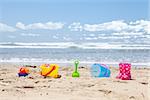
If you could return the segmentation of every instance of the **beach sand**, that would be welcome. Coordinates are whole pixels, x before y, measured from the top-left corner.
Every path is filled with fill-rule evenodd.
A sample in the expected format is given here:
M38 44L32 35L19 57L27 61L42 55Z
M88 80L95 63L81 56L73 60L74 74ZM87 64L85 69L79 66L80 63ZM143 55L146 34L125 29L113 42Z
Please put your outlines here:
M111 67L111 77L109 78L95 78L91 77L90 72L89 66L80 66L79 69L80 74L80 78L72 78L71 75L73 71L74 67L60 67L59 72L60 76L61 74L63 76L59 79L49 78L43 78L39 73L39 68L30 68L31 72L31 74L27 77L20 77L20 79L17 75L19 69L19 65L15 64L4 63L0 64L0 100L150 100L150 69L146 68L132 68L131 72L132 78L132 80L120 80L115 78L118 73L118 68Z

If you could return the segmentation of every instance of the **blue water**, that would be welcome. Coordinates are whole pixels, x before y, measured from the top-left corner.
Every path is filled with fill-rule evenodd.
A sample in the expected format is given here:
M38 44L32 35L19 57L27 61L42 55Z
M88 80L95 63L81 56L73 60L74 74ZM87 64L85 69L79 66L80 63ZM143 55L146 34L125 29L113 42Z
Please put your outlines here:
M116 63L122 62L139 63L149 63L150 59L150 50L148 49L127 49L89 49L71 48L63 48L59 49L55 48L0 48L0 60L1 62L10 61L18 61L16 60L23 61L59 61L71 61L75 59L79 59L80 61L91 62L95 62Z

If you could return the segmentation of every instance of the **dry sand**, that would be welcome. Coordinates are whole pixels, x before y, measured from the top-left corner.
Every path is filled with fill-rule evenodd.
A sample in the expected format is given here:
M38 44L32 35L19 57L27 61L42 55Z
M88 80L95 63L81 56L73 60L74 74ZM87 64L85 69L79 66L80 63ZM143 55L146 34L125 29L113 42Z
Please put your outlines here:
M118 69L116 68L111 68L111 73L112 73L110 78L95 78L91 77L90 73L89 66L80 67L79 70L81 77L79 78L72 78L71 75L73 71L73 67L62 67L59 69L59 73L63 76L59 79L49 78L44 79L43 77L39 75L39 69L37 68L30 68L31 72L30 76L34 78L33 79L28 77L18 77L17 74L19 67L17 64L0 64L0 100L150 100L150 97L148 97L150 94L150 69L146 68L132 68L132 79L134 80L119 80L114 77L118 74Z

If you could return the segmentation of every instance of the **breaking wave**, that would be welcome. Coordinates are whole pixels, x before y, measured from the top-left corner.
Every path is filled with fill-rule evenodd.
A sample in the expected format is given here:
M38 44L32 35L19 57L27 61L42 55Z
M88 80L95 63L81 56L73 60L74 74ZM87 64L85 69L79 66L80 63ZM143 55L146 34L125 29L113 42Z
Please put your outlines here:
M143 44L145 45L141 44L115 44L111 43L113 44L109 43L82 43L78 44L80 43L68 42L63 42L47 43L27 43L13 42L15 43L9 42L1 42L0 44L0 48L61 48L59 49L63 48L61 49L66 48L71 48L75 49L73 48L86 49L150 49L150 44Z

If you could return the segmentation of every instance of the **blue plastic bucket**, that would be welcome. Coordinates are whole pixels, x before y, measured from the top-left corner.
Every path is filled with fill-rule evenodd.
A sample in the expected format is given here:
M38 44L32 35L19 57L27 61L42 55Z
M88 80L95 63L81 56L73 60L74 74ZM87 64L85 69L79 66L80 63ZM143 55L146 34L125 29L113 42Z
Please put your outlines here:
M91 68L91 73L93 77L110 77L111 71L110 73L110 69L105 65L101 64L93 64Z

